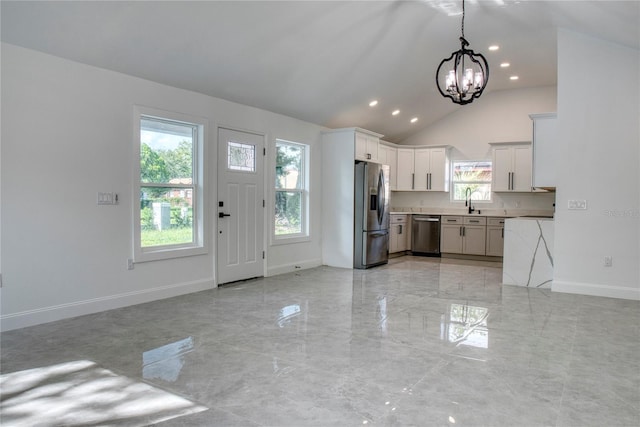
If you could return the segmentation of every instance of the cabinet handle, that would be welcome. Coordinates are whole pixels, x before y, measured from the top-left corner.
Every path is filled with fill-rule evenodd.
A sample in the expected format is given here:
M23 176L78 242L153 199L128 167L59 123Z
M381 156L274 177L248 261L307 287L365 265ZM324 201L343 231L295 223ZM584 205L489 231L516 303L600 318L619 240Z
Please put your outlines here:
M460 226L459 229L459 235L462 236L462 226Z
M371 159L371 154L367 153L367 159Z
M427 173L426 176L426 189L429 189L429 173Z
M479 223L479 220L469 220L469 222L474 223Z
M501 231L501 237L504 238L504 228L502 228Z
M415 187L415 173L412 173L412 191Z
M399 230L398 234L401 235L403 231L403 226L401 225L399 225Z
M430 172L428 175L429 180L429 184L428 188L431 189L432 189L432 177Z
M466 232L465 228L467 228L463 226L462 229L462 236L464 237L466 233Z

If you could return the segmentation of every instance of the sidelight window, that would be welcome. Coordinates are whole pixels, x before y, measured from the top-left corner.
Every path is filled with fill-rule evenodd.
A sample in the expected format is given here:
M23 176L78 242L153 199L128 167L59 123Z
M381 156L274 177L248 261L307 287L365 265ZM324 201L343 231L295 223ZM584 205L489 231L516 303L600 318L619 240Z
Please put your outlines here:
M280 140L276 140L275 182L275 192L274 235L276 239L287 239L308 237L308 206L309 202L308 179L309 149L308 145Z

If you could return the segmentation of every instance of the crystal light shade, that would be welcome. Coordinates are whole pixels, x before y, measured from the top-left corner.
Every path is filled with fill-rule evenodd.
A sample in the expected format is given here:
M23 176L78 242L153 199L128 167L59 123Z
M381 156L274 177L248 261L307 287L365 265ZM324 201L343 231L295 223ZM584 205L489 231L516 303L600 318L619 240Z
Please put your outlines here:
M451 56L441 61L436 73L436 81L438 89L443 96L449 98L455 103L462 105L470 103L481 95L487 84L489 76L489 67L485 57L481 54L477 54L472 50L466 48L470 44L462 37L460 37L461 49L451 54Z

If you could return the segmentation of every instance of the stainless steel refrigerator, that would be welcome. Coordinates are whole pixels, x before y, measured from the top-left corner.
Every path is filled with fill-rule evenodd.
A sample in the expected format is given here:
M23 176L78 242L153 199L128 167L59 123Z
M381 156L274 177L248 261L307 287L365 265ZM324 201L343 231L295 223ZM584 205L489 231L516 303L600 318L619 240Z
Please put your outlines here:
M389 166L367 162L355 162L355 197L354 258L354 268L363 269L388 263L389 229L390 220L389 209L390 190L389 185Z

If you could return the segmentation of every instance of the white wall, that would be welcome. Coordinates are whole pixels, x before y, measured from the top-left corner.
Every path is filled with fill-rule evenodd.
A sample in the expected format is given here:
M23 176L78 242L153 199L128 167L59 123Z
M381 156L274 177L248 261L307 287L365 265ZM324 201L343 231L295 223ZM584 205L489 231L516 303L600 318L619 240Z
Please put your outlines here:
M555 248L555 266L553 290L640 300L640 176L639 172L640 160L640 51L568 31L560 31L558 35L558 140L561 144L559 160ZM569 199L587 200L587 211L567 210ZM613 256L613 267L604 267L604 256Z
M275 138L312 144L311 183L311 241L301 243L267 247L266 274L293 270L295 265L309 267L321 264L321 162L320 131L325 128L284 116L58 58L2 43L2 69L1 243L3 282L1 308L2 329L6 330L214 287L214 245L208 255L136 264L134 271L127 270L127 258L132 257L132 207L136 200L132 194L133 106L137 104L209 118L210 127L208 145L211 237L215 238L216 187L217 125L265 133L268 153L267 170L273 169ZM113 206L96 206L97 191L113 191L119 194L120 204ZM267 200L273 199L272 179L266 179Z
M491 159L491 151L490 142L532 141L532 122L528 114L556 111L556 86L549 87L511 90L486 93L473 103L460 107L453 113L413 136L404 140L401 144L414 145L429 145L448 144L454 147L451 151L451 160L478 160ZM542 210L553 212L554 194L535 194L519 193L515 194L493 193L491 203L476 204L481 209L505 210L514 214L519 211ZM411 207L448 208L464 208L464 203L450 203L450 193L408 192L394 192L392 196L392 207L397 208ZM443 98L442 102L451 102Z

